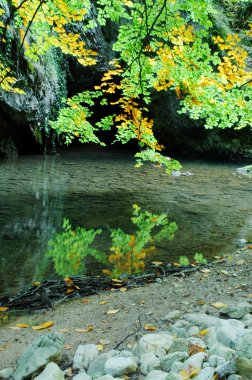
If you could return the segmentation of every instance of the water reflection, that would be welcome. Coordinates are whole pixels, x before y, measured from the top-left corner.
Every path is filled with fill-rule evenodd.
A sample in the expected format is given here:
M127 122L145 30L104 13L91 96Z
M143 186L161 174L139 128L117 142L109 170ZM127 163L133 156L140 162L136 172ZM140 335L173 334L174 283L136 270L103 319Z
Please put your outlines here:
M56 234L49 242L49 248L46 256L53 258L55 272L61 276L68 276L80 274L86 274L85 258L92 256L98 262L105 266L110 263L110 269L104 269L102 272L112 277L117 277L123 274L131 274L143 272L145 267L145 259L156 252L155 243L173 239L177 226L175 222L170 223L166 214L154 214L148 211L140 212L141 208L135 204L133 206L133 216L131 220L134 226L134 233L127 233L119 228L115 229L111 229L110 234L112 245L109 250L113 252L108 257L107 253L96 249L92 246L96 236L102 233L102 229L87 229L80 227L73 229L68 220L64 218L63 227L63 232Z
M195 252L202 252L206 258L231 252L237 245L238 239L252 240L252 180L236 171L240 164L214 164L199 161L183 163L183 171L193 172L193 176L168 177L160 168L148 165L136 170L134 160L127 153L87 150L88 151L69 152L56 157L33 156L20 158L16 160L0 160L0 293L11 293L30 285L31 281L38 281L48 278L56 278L51 258L43 254L47 250L48 242L57 233L61 231L63 218L67 218L75 231L78 225L88 229L102 229L102 233L95 237L93 248L113 256L116 251L110 251L111 243L111 229L120 229L131 236L137 233L131 222L132 204L138 204L141 208L155 214L167 213L170 220L175 221L179 227L172 241L163 241L155 243L155 258L152 253L145 256L145 265L147 270L152 259L167 262L177 260L179 256L187 256L192 262ZM100 275L103 269L114 270L113 262L105 265L89 255L84 259L86 275Z

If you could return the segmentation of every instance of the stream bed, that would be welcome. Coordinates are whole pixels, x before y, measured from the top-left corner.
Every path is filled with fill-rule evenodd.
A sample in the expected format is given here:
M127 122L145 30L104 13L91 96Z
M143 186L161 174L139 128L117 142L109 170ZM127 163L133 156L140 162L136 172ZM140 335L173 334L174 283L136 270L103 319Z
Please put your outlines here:
M154 213L167 213L170 221L175 221L179 227L172 241L158 243L155 254L146 261L146 270L150 269L151 261L157 260L165 263L178 261L179 256L188 256L191 260L196 252L201 252L209 261L213 256L231 253L238 245L239 239L252 240L252 179L235 171L242 164L211 163L203 161L182 161L181 173L192 174L168 176L163 169L149 163L138 169L134 167L134 159L129 153L92 149L66 151L56 156L26 156L15 159L0 160L0 294L10 294L30 286L32 282L57 278L52 260L46 254L48 242L61 229L64 217L68 219L73 227L82 226L86 228L100 228L105 232L98 239L96 245L109 255L110 240L109 235L109 228L120 228L126 231L132 231L131 217L133 204L138 204L142 211L150 211ZM93 258L87 256L85 264L85 275L100 275L105 266Z

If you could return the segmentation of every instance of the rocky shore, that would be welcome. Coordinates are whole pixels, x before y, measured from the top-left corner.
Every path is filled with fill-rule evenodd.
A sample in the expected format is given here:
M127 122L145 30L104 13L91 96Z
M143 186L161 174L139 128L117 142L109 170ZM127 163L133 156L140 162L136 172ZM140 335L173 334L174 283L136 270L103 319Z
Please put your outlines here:
M232 380L252 380L252 328L251 249L238 252L207 270L202 269L183 278L170 277L161 279L154 284L124 292L118 291L108 292L83 300L68 303L39 316L25 316L10 321L1 327L1 344L3 348L0 357L0 379L72 380L118 380L122 379L143 380L185 380L193 378L197 380L223 379ZM17 327L18 323L25 322L29 325L51 319L55 322L49 329L38 331L28 328L24 329ZM92 327L89 332L82 327L91 323Z

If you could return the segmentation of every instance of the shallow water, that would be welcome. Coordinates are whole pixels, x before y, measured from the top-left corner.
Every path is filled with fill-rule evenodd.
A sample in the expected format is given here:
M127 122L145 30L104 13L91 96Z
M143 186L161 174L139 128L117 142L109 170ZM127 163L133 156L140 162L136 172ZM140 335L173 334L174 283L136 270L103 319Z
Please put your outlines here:
M132 205L137 203L142 209L157 213L168 213L170 220L176 222L179 228L173 241L158 244L157 253L149 260L176 261L181 254L192 258L195 252L201 252L208 258L230 252L236 248L238 239L252 239L252 179L236 172L235 169L241 165L209 163L201 161L182 162L184 171L191 171L194 175L188 176L167 176L162 169L149 164L137 170L134 166L134 159L127 153L110 152L97 150L85 150L68 152L54 157L37 156L21 157L14 160L1 160L0 165L0 293L11 293L30 285L32 281L38 281L48 278L57 278L50 258L44 255L49 240L55 232L60 230L64 218L68 218L73 226L81 225L87 228L102 228L105 232L97 244L109 253L108 227L131 229L130 218L132 214ZM103 266L94 260L88 258L86 274L100 274Z

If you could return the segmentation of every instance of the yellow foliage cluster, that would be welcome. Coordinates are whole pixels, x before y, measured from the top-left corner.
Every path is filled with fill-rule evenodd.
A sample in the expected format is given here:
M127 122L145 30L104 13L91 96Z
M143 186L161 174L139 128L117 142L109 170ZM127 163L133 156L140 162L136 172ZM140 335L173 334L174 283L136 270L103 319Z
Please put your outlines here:
M13 87L17 81L15 77L11 75L11 70L8 66L7 68L0 60L0 88L8 92L13 92L21 94L24 94L24 91L16 87Z
M78 11L71 9L70 5L65 0L54 0L53 6L38 0L30 0L24 3L18 10L19 16L22 20L23 27L20 31L21 35L21 42L25 48L26 56L35 59L39 54L43 53L52 47L57 47L61 49L64 54L70 54L76 57L81 65L92 65L96 63L96 61L94 57L97 53L87 48L85 42L81 40L80 35L76 33L67 32L66 28L69 24L73 24L82 20L85 15L87 14L88 10L84 8ZM26 41L23 41L26 31L32 21L34 30L36 31L36 26L47 25L48 29L46 34L44 27L42 33L37 35L35 43L30 41L27 35L26 37ZM13 2L16 7L20 6L20 1L14 0Z
M139 272L144 270L145 266L144 259L155 251L155 247L151 246L152 247L145 248L138 250L136 246L136 238L135 234L130 235L130 240L128 244L129 248L127 252L122 252L120 247L111 247L112 254L108 258L108 262L115 265L116 275L119 275L125 273L131 274ZM108 275L112 275L112 272L106 269L102 272Z
M219 89L226 90L231 89L234 85L239 86L243 85L243 84L252 80L252 72L246 70L246 61L248 54L246 50L238 44L242 41L237 34L229 34L225 40L219 36L213 39L220 49L226 53L218 67L218 81L222 84Z

